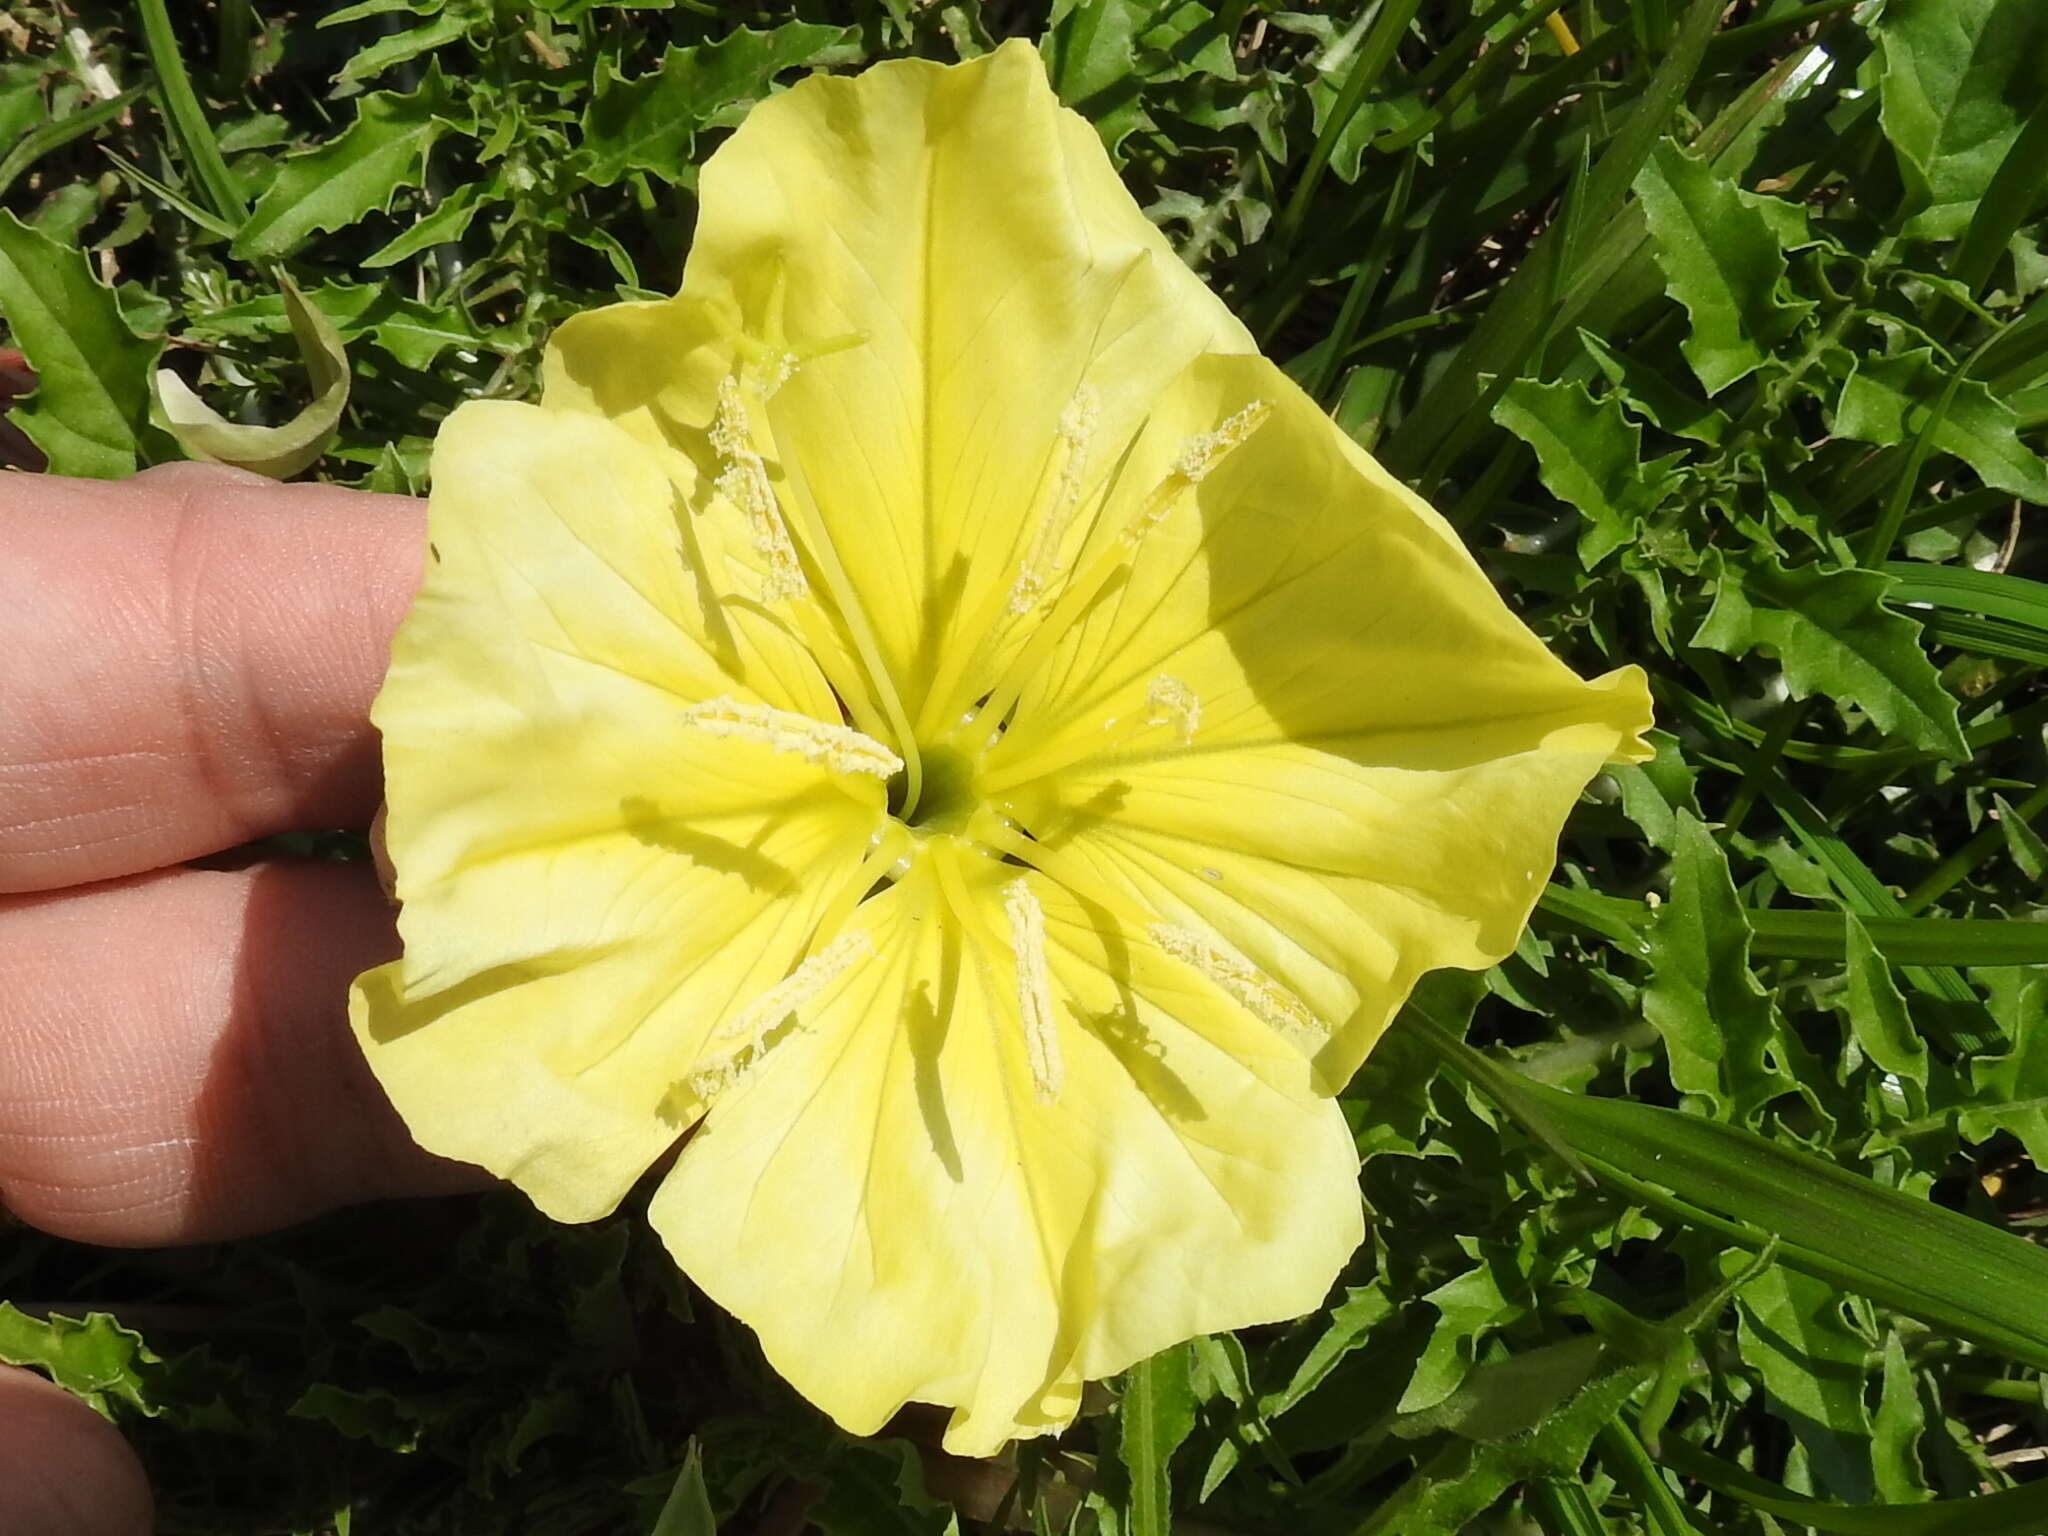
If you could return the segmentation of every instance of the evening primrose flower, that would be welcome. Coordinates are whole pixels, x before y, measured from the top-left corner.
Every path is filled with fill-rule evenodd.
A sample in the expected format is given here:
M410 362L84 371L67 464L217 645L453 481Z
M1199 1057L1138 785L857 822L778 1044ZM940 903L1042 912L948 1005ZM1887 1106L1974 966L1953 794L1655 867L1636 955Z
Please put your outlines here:
M1579 681L1514 620L1443 522L1338 432L1182 265L1119 184L1090 126L1057 106L1033 51L1012 43L961 67L885 63L854 79L815 78L760 106L701 172L701 218L679 296L598 310L564 325L549 349L541 404L465 404L436 440L427 571L378 702L404 957L359 979L351 1014L372 1066L423 1145L502 1174L558 1220L596 1219L680 1142L649 1215L684 1271L756 1332L771 1363L849 1430L871 1433L910 1399L953 1406L947 1446L976 1455L1071 1421L1083 1386L1184 1338L1311 1311L1363 1235L1354 1143L1333 1100L1424 970L1491 965L1515 945L1577 793L1649 723L1640 673Z

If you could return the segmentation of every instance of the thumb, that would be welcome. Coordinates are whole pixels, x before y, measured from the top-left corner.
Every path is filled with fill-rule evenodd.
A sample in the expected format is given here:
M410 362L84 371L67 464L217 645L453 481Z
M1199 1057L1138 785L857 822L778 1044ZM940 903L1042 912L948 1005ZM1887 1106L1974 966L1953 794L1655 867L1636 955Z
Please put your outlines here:
M152 1499L140 1463L116 1429L87 1405L41 1377L25 1371L0 1366L0 1463L8 1472L0 1487L0 1536L147 1536L153 1525Z

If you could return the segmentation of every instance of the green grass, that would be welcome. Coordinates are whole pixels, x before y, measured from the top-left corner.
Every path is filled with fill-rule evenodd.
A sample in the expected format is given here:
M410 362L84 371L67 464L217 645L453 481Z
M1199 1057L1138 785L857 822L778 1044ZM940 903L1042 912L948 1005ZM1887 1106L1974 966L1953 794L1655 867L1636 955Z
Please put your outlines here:
M694 167L758 97L808 71L912 54L953 60L1015 33L1040 39L1061 96L1095 122L1151 215L1336 420L1442 508L1527 619L1583 672L1639 661L1657 689L1659 757L1599 780L1569 827L1555 881L1517 955L1483 978L1437 976L1347 1092L1374 1234L1317 1316L1168 1351L1093 1396L1074 1431L996 1468L938 1458L926 1415L873 1442L845 1438L776 1381L742 1331L690 1290L633 1217L559 1230L507 1195L345 1214L278 1236L183 1253L110 1253L12 1233L0 1251L0 1354L92 1391L150 1462L169 1532L798 1532L875 1536L999 1522L1041 1531L1705 1536L1804 1529L1874 1536L2048 1532L2048 1483L2025 1483L2047 1438L2048 1258L2032 1238L2048 1208L2048 847L2044 845L2048 335L2048 8L2024 0L1470 0L1392 0L1289 11L1258 0L758 4L377 0L289 26L244 0L77 10L106 101L49 6L14 6L0 86L0 316L45 383L16 419L60 471L113 477L180 453L149 401L159 350L234 422L282 424L310 390L279 276L292 279L347 349L347 408L298 425L324 479L417 492L435 422L466 397L527 397L549 327L582 307L673 287L688 240Z

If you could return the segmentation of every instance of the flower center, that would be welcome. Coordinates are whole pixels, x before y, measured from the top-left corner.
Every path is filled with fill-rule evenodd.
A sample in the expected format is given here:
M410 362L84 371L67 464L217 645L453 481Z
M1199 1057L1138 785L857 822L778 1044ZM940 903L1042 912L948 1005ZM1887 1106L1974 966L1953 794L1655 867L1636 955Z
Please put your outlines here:
M915 805L907 805L908 773L899 770L888 781L889 814L909 826L928 833L959 832L965 828L978 803L975 791L973 761L956 746L919 744L918 754L923 766L923 782Z

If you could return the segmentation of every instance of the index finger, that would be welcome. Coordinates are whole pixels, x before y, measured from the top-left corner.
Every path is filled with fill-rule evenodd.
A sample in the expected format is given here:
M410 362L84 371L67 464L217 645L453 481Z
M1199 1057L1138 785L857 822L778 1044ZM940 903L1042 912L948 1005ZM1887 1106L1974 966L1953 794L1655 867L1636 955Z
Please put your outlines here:
M377 747L366 713L388 663L388 642L417 584L424 533L423 503L319 485L289 486L202 465L174 465L119 483L0 473L0 701L0 892L47 890L154 869L287 829L367 825L381 792Z

